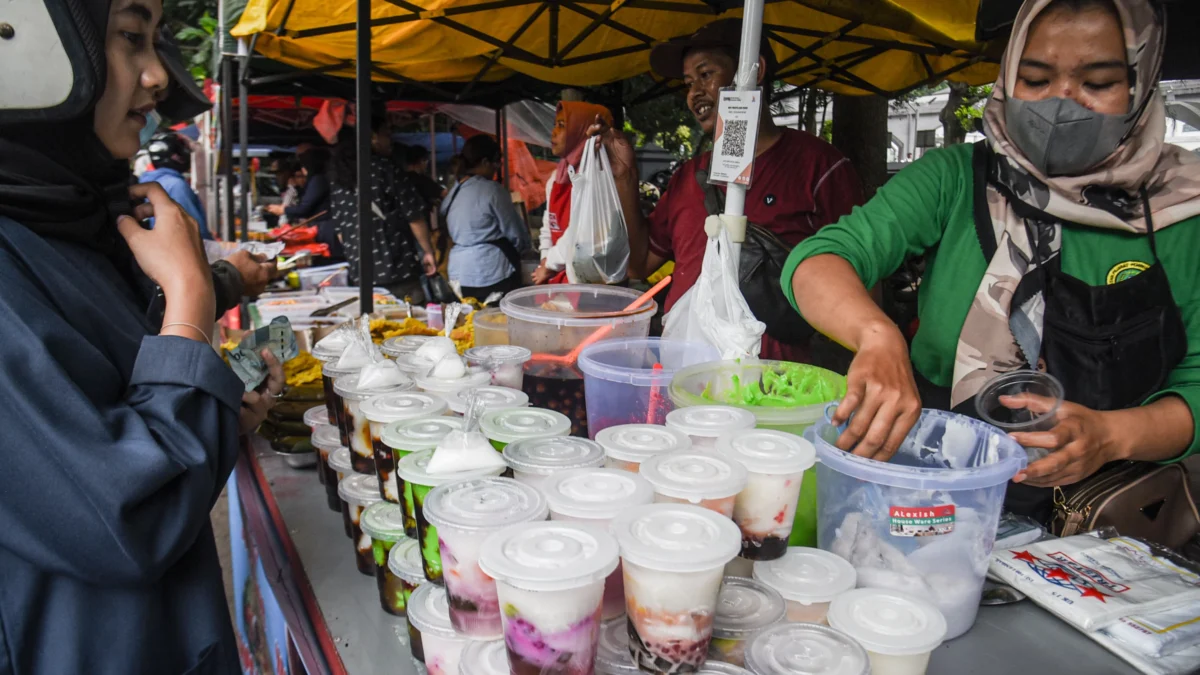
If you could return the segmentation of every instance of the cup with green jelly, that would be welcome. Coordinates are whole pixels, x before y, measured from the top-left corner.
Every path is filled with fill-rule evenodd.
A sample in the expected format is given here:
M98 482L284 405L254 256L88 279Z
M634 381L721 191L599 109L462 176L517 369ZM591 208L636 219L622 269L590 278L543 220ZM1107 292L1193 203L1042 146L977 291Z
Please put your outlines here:
M512 409L490 410L480 418L480 430L498 451L503 451L508 444L527 439L568 436L571 429L571 420L561 413L543 408L514 408Z
M402 495L395 473L395 457L393 451L383 440L383 432L389 424L442 416L447 412L447 402L438 396L415 392L402 392L373 397L359 404L361 413L368 421L375 467L380 481L381 497L387 501L400 504Z
M411 487L413 498L413 512L416 521L425 575L429 581L438 585L443 585L443 576L437 528L428 522L424 516L424 503L430 491L436 486L499 475L503 472L503 467L436 474L429 474L428 464L435 450L427 450L409 454L398 462L397 473Z
M409 599L418 586L426 582L422 561L420 545L417 540L405 537L394 545L389 553L387 567L392 577L399 582L399 590L396 599L400 601L400 606L402 613L406 610Z
M411 453L435 449L438 443L450 432L463 430L463 421L459 418L441 417L396 422L388 425L381 432L381 439L384 444L392 449L395 465ZM418 535L414 511L412 487L395 470L392 475L397 484L396 488L401 497L404 515L405 532L408 537L415 539Z
M405 598L403 584L389 569L389 556L392 549L397 543L405 540L402 511L400 505L384 501L372 505L363 512L361 518L361 527L363 534L371 539L371 549L375 564L375 571L381 606L385 612L397 616L405 616Z

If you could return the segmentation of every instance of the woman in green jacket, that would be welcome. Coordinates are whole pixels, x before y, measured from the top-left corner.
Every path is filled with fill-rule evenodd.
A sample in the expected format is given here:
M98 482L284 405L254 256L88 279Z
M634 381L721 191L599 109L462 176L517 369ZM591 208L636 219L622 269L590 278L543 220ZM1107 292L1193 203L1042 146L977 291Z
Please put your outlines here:
M973 396L995 375L1022 368L1043 368L1063 381L1066 400L1051 431L1013 434L1024 447L1054 450L1013 479L1039 489L1079 482L1114 460L1172 461L1200 448L1194 429L1200 391L1200 158L1164 142L1165 108L1158 90L1164 37L1162 9L1147 0L1026 0L1019 14L984 118L988 141L931 151L894 178L868 203L795 248L782 277L797 309L818 329L857 352L848 374L848 393L835 414L835 422L850 421L837 445L864 457L889 460L916 421L923 405L974 414ZM926 273L919 292L919 328L910 349L901 333L871 299L867 289L898 268L907 256L926 255ZM1010 489L1010 508L1044 518L1049 514L1049 490ZM1011 404L1036 409L1040 401L1021 397Z

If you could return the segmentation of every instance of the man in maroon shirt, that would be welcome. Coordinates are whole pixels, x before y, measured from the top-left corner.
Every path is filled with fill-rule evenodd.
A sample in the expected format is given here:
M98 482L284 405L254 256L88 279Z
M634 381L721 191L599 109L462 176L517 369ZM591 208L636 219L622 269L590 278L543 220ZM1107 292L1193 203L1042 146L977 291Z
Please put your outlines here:
M806 132L775 126L768 105L763 106L750 189L746 195L745 214L750 222L768 229L791 247L851 211L853 206L863 203L862 185L848 160L830 144ZM596 125L591 130L602 135L609 153L630 236L630 276L643 279L669 260L675 260L673 282L665 303L666 312L698 279L707 243L704 225L707 215L703 191L695 176L697 169L707 170L712 159L709 151L678 166L655 210L645 219L638 206L638 180L633 150L623 135ZM706 135L711 137L716 123L720 89L733 86L741 29L740 19L714 21L686 39L660 44L651 53L651 66L657 75L685 82L687 104ZM808 355L808 345L784 344L764 335L760 358L804 361ZM775 73L776 59L765 39L759 61L759 84L768 90Z

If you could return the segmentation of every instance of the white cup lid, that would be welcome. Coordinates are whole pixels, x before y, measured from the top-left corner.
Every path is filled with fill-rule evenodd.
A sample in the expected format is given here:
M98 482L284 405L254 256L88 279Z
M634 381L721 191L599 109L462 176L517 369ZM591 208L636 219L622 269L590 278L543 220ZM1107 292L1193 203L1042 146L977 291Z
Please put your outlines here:
M532 352L527 348L514 345L482 345L473 347L467 350L464 355L470 362L484 364L489 362L496 363L516 363L520 364L531 360Z
M460 378L452 379L445 379L421 375L415 378L416 384L421 390L442 395L448 395L456 391L466 388L474 388L488 385L491 380L490 374L486 371L469 372Z
M362 366L353 366L342 368L338 368L335 362L324 362L322 365L322 376L329 377L335 380L350 375L358 373L362 368Z
M313 407L305 411L302 418L305 425L315 429L323 425L330 425L334 423L329 417L327 406L324 404Z
M415 385L410 378L402 374L395 374L399 381L389 384L368 389L361 389L358 385L360 372L334 379L334 391L345 399L353 401L365 401L370 398L381 395L409 391L413 389Z
M855 587L857 579L856 571L850 563L834 553L820 549L805 547L789 547L782 558L768 561L759 561L754 564L753 577L778 591L786 600L807 604L826 603L831 601L837 596Z
M849 591L838 596L831 603L827 616L830 626L847 634L870 652L896 656L920 654L932 651L944 640L947 630L946 620L938 608L928 602L900 592L884 589L864 588Z
M348 503L365 507L383 501L379 493L379 486L377 477L373 475L354 474L345 476L338 484L338 493L340 498Z
M726 433L752 429L756 424L756 418L751 412L738 408L726 406L711 405L680 408L670 412L666 418L666 425L691 436L706 437L717 437Z
M723 566L737 556L741 549L741 532L731 519L704 508L682 504L652 504L624 510L614 518L610 528L619 542L622 557L635 564L652 569L670 572L696 572Z
M384 428L380 438L384 444L394 449L409 452L421 451L434 449L441 440L452 431L461 431L463 427L463 420L456 418L436 416L428 418L393 423Z
M384 340L380 347L382 353L390 357L394 357L401 354L410 353L414 352L427 342L437 336L409 335L403 335L390 338Z
M503 456L508 466L517 471L542 475L548 475L564 470L601 467L604 463L605 455L603 449L596 442L581 438L567 436L524 439L507 445L503 451Z
M314 430L311 436L311 443L317 448L331 453L342 447L339 429L333 425L321 425Z
M426 581L424 574L420 545L417 540L405 537L399 540L392 548L389 554L388 567L393 574L410 584L419 585Z
M320 360L325 361L338 358L350 344L350 335L345 331L334 331L317 341L313 346L311 352L314 357Z
M434 363L430 360L416 355L415 350L395 354L392 358L396 363L398 368L404 373L412 377L426 374L434 367Z
M785 623L765 630L754 638L745 651L745 665L757 675L869 675L871 671L869 658L864 648L844 633L820 625L808 623Z
M780 431L768 430L752 430L721 436L717 441L717 450L721 455L740 462L748 471L771 475L800 473L812 467L816 460L816 451L812 443L802 437Z
M360 404L361 414L370 422L386 424L428 417L434 417L444 414L447 408L447 402L439 397L417 392L399 392L386 394L369 398Z
M421 633L446 638L459 638L453 627L449 615L449 600L445 588L432 583L424 583L417 587L412 593L406 608L408 622Z
M654 494L653 487L639 476L626 471L614 469L593 468L567 471L550 476L540 486L547 498L551 512L570 517L590 519L611 519L626 508L652 503Z
M433 456L434 450L426 450L412 453L400 459L397 465L397 474L404 480L418 485L435 487L446 484L498 475L503 472L503 467L479 469L449 473L429 474L427 465Z
M633 662L629 649L628 626L626 617L622 617L602 623L596 654L596 672L602 675L636 675L641 672Z
M512 525L488 537L482 545L479 562L482 571L497 580L525 590L538 591L566 590L602 581L617 568L619 558L617 542L600 527L565 521L542 521Z
M489 641L478 641L474 640L468 643L462 654L459 666L459 674L449 675L509 675L509 667L504 639Z
M529 403L529 396L520 390L499 386L487 385L483 386L462 388L447 394L446 398L451 410L458 414L464 414L467 407L467 393L474 390L478 406L482 405L484 411L526 407Z
M490 477L441 485L430 491L424 501L423 514L428 522L438 528L474 531L492 531L514 524L546 519L548 509L545 497L534 487L510 478Z
M748 477L746 469L737 462L717 455L696 450L687 450L656 454L640 464L639 474L654 486L656 493L673 498L700 501L704 499L719 499L734 496L745 488Z
M352 473L352 462L349 449L345 447L340 447L330 453L328 461L329 467L334 471L339 473L348 474Z
M567 436L571 427L571 420L560 412L539 408L515 408L511 409L489 411L483 415L480 421L480 429L488 439L502 443L509 443L528 438L537 438L551 436Z
M696 675L753 675L750 671L732 664L709 659L696 671Z
M690 449L691 439L681 432L661 426L645 424L630 424L607 427L596 434L595 439L605 450L608 456L616 460L639 463L658 453Z
M774 625L783 619L786 613L786 604L782 596L761 582L739 577L724 577L718 599L713 624L713 636L717 638L744 640L765 628Z
M384 541L397 542L405 537L405 529L402 509L399 504L384 501L372 504L363 513L360 520L360 526L364 534L374 539Z

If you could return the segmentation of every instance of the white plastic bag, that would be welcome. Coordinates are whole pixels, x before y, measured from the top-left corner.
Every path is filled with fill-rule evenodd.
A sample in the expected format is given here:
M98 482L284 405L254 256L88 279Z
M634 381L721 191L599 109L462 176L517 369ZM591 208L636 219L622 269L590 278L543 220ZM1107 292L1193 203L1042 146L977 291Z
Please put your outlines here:
M663 338L712 344L720 351L722 359L727 360L759 356L765 325L754 317L739 288L734 256L728 233L723 226L716 226L717 236L709 237L700 275L696 282L675 304L664 318Z
M570 238L566 268L568 279L571 283L616 283L626 279L629 257L629 245L627 229L607 153L602 144L588 143L583 153L578 170L571 170L569 176L572 183L570 217L569 225L565 235Z

